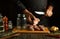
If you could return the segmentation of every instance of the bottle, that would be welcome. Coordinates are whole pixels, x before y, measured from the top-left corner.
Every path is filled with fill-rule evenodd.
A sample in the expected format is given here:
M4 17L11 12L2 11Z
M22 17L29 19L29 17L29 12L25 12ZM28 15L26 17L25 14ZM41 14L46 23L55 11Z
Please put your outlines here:
M3 25L6 32L8 31L8 19L5 15L3 18Z
M3 17L1 13L0 14L0 32L4 32L5 30L4 31L3 21Z
M25 25L27 25L25 13L24 15L23 13L22 18L22 29L26 29L27 26Z
M12 28L12 21L9 21L8 24L9 30L12 30L13 26Z
M17 17L17 29L21 29L21 14L18 14Z
M0 15L0 26L4 25L3 24L3 22L2 17L3 17L1 13Z

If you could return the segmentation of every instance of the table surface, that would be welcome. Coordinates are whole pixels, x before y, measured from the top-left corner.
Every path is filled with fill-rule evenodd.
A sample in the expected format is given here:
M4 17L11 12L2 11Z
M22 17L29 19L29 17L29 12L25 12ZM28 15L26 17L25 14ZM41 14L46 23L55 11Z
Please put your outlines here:
M12 30L12 35L11 33L10 36L8 32L7 35L0 38L0 39L4 39L9 38L20 35L21 33L25 33L29 34L27 33L32 34L42 34L40 33L45 34L49 34L51 32L49 31L32 31L24 30L20 30L15 28L15 29Z
M32 31L24 30L20 30L14 29L12 32L14 33L11 35L5 36L1 38L0 39L4 39L9 38L16 36L18 36L22 33L28 33L37 34L35 33L40 34L42 33L43 34L47 34L47 36L58 37L60 38L60 34L51 34L50 31Z
M10 35L1 37L0 39L5 39L10 38L15 36L19 36L21 34L18 33L17 33Z

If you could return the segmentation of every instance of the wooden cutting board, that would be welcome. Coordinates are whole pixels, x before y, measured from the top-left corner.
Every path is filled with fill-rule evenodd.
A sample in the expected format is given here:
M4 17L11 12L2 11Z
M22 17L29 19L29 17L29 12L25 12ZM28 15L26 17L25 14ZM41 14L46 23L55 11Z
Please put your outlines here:
M50 31L49 30L39 31L34 31L24 30L20 30L15 28L11 31L14 32L25 33L50 33Z

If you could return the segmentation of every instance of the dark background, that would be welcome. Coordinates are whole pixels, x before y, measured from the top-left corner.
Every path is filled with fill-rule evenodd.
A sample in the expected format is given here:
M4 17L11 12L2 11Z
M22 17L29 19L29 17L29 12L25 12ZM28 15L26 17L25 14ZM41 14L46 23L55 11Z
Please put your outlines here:
M15 23L14 18L16 21L17 13L18 10L16 9L18 9L16 5L16 3L15 5L12 1L11 3L12 0L0 0L0 14L1 12L3 16L7 16L9 20L10 20L14 21L14 26L15 24ZM58 0L53 0L54 2L53 6L54 6L53 12L53 16L51 18L50 16L51 24L51 25L55 25L59 27L60 27L60 1Z
M53 5L54 7L53 12L53 16L51 18L51 22L52 20L51 24L54 25L58 26L60 29L60 0L53 0Z

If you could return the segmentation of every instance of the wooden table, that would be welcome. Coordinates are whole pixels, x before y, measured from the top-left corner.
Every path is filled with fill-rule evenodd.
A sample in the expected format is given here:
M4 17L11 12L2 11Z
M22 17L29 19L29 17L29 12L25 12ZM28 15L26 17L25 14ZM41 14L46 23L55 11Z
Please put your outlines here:
M52 37L59 38L60 38L60 33L55 34L51 33L46 36Z
M32 39L34 36L36 37L36 34L38 38L40 36L41 39L44 39L45 38L45 39L48 39L47 37L49 37L49 39L51 39L50 37L54 38L53 37L55 38L55 37L58 37L60 39L59 37L60 37L60 35L55 35L50 33L50 31L28 31L28 30L18 30L18 29L13 29L13 31L12 32L15 34L7 36L0 38L0 39L9 39L10 38L11 39L12 37L16 37L17 36L17 39L19 36L22 36L22 37L24 36L25 38L24 39L26 38L28 39L27 37L29 37L30 36L30 39ZM40 35L39 34L40 34ZM33 36L32 36L33 35ZM42 35L42 36L41 36ZM20 39L20 38L19 38ZM34 38L35 39L35 38ZM37 38L36 39L37 39Z
M1 38L0 39L7 39L15 36L19 36L20 34L19 33L15 33L15 34L7 36L5 36Z
M25 30L20 30L15 28L14 27L13 32L25 33L50 33L50 31L48 30L41 31L37 31Z
M40 33L45 34L49 34L51 32L49 31L34 31L22 30L14 29L12 30L13 34L11 35L0 38L1 39L5 39L10 38L16 36L18 36L23 33L30 34L42 34Z

